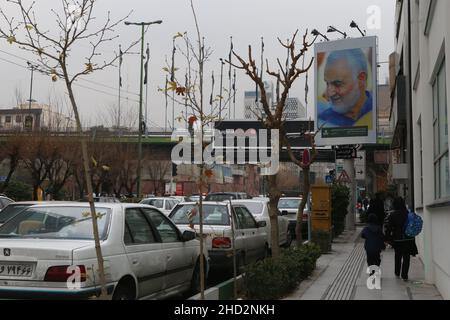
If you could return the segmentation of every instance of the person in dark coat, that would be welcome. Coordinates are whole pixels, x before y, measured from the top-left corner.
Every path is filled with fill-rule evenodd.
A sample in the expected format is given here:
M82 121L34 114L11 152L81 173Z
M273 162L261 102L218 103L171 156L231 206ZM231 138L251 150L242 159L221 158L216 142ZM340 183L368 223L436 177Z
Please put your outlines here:
M367 263L369 267L375 265L379 267L381 263L381 251L385 249L384 237L381 226L378 223L378 219L376 215L370 214L368 217L368 224L362 231L361 236L365 241L365 247L367 258Z
M393 204L393 211L389 214L385 231L385 241L391 244L395 251L395 275L406 281L408 280L408 275L410 263L410 256L415 256L419 253L415 241L415 237L407 237L404 232L408 216L408 212L403 198L399 197L394 199Z
M367 213L367 215L374 214L377 218L377 223L382 229L385 218L384 201L377 197L375 198L370 200L370 204Z

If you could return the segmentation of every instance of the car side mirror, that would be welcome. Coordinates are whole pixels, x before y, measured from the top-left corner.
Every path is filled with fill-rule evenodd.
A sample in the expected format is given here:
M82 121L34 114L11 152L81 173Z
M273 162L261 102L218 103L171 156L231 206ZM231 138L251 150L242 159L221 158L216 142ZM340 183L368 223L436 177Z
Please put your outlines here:
M257 227L260 228L266 227L267 225L266 221L258 221L257 223Z
M186 242L196 239L196 233L192 231L187 230L183 232L182 236L182 240L185 242Z

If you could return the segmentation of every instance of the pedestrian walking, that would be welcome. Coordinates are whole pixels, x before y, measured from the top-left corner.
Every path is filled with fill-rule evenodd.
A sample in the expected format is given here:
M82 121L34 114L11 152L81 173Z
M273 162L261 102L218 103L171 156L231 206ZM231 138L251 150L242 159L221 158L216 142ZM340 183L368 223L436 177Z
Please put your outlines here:
M385 230L385 240L395 249L395 275L402 278L406 282L408 279L408 275L410 263L410 256L415 256L419 253L415 241L415 237L410 237L405 234L405 228L408 221L408 211L403 198L399 197L394 199L392 206L393 206L393 210L390 214L387 220L387 224Z
M364 247L366 252L367 258L367 262L368 266L380 266L381 262L381 251L385 249L384 237L381 226L379 225L377 216L374 214L370 214L368 217L368 225L362 230L361 237L365 239L365 243Z
M384 208L384 203L382 199L377 196L377 197L374 198L370 200L370 204L368 208L367 214L368 216L372 214L376 215L377 220L377 224L382 228L384 223L385 217L386 216Z

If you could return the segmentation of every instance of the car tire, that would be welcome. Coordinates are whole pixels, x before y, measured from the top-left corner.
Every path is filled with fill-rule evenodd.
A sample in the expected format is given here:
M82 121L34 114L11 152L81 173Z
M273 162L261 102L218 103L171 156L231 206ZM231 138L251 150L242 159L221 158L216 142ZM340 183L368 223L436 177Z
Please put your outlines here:
M200 287L200 266L198 262L195 267L191 281L190 294L193 295L194 295L200 292L201 288ZM206 278L205 281L206 283Z
M134 288L128 284L126 283L119 283L119 284L115 290L113 295L112 300L135 300L135 295Z

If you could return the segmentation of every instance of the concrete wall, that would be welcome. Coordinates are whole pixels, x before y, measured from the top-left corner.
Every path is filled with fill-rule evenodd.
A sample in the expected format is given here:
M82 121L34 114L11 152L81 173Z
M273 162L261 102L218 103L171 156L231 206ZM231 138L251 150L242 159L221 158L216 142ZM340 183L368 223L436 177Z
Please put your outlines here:
M428 35L424 34L430 1L411 1L412 39L412 78L411 85L413 89L412 95L414 147L414 158L416 159L414 168L415 205L417 211L424 218L424 229L422 233L417 239L417 243L421 258L424 262L426 281L435 284L445 300L450 298L450 198L435 200L434 147L433 122L433 103L432 86L437 68L441 65L442 57L446 56L447 96L447 114L450 114L450 23L448 18L450 14L450 1L437 0L430 30ZM420 152L420 141L422 145L422 152ZM423 186L421 179L423 175Z

